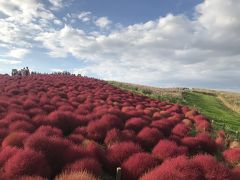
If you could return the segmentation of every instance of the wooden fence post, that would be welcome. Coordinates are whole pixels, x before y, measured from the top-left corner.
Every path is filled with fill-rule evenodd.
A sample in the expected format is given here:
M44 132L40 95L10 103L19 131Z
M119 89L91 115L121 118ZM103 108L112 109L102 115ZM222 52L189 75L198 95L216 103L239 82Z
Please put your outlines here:
M121 167L118 167L117 169L116 176L116 180L121 180Z

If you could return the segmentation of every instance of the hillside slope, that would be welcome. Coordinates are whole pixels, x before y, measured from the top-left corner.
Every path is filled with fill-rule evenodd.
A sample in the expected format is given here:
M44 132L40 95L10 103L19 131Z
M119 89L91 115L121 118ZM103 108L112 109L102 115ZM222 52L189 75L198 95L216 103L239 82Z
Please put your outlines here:
M178 88L175 88L179 95L177 96L171 92L175 92L173 87L169 91L169 88L159 88L162 92L161 94L157 91L153 91L151 86L148 90L147 86L143 86L139 85L135 85L127 83L117 82L113 82L109 82L109 83L122 89L128 90L137 93L148 96L152 98L160 100L169 101L173 103L178 103L184 105L186 105L190 107L195 108L211 120L212 120L213 124L216 129L224 129L234 136L234 138L240 138L238 131L240 131L240 113L235 112L226 106L218 97L216 93L207 93L204 91L200 91L182 90Z

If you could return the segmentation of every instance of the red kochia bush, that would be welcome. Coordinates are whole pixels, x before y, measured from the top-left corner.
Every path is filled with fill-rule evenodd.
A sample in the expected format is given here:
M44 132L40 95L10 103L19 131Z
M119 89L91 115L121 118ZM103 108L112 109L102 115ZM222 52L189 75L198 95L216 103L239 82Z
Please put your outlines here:
M44 136L40 134L34 134L28 138L25 143L24 147L27 149L31 149L42 153L45 155L46 159L51 167L53 172L53 174L58 173L62 166L76 159L77 158L84 156L86 154L81 154L78 150L74 148L73 150L72 146L74 146L68 141L64 139L62 139L58 137L50 137Z
M149 123L144 119L142 118L130 118L130 120L129 118L125 124L125 128L133 130L137 132L139 131Z
M228 149L223 152L223 156L226 162L227 162L231 165L234 166L238 164L240 164L240 148L234 148L232 149Z
M211 180L227 180L231 179L231 171L226 167L222 164L216 161L216 160L213 156L204 154L200 155L198 155L193 158L193 162L197 163L203 169L203 173L204 173L206 179Z
M122 167L122 177L123 179L136 180L142 175L146 172L158 165L158 160L156 159L151 155L147 153L136 153L131 156L125 161L124 162L121 167Z
M168 158L176 157L180 155L186 155L188 151L187 147L182 146L178 146L174 141L166 140L160 140L158 144L153 148L152 153L155 156L161 160L164 160Z
M16 121L12 123L11 123L9 127L9 131L12 132L17 131L32 132L36 129L35 128L30 122L22 121Z
M103 116L102 117L100 120L93 121L88 124L87 129L88 134L89 138L90 138L97 141L103 141L106 135L107 131L115 127L118 128L124 127L123 126L123 122L115 115L111 114L107 114Z
M106 145L110 145L114 143L123 141L125 139L123 135L120 130L114 128L114 129L111 130L107 132L106 136L104 140L104 142Z
M24 141L29 135L29 133L21 132L14 132L10 134L3 140L2 145L2 147L11 146L15 146L21 148L19 147L23 147Z
M72 112L59 111L55 111L51 113L47 116L49 123L54 126L62 130L63 134L65 134L65 135L70 133L76 128L77 124L77 122L75 117Z
M83 171L87 171L97 176L100 176L102 174L102 170L101 165L96 159L92 158L85 158L78 160L70 164L68 164L64 167L62 171L64 172Z
M197 164L191 160L187 159L188 158L184 156L181 156L174 158L164 161L163 164L157 167L151 171L147 173L140 178L140 180L171 180L203 180L204 178L203 171L202 173L202 168Z
M176 125L172 130L172 134L176 135L180 137L183 137L187 135L189 131L189 127L188 129L183 123L180 123Z
M34 134L39 134L45 136L53 136L62 137L63 135L61 130L57 128L49 126L40 126L35 132Z
M18 148L14 147L6 146L8 147L6 147L2 149L1 148L0 155L0 170L7 161L7 160L17 153L19 150Z
M100 162L103 164L107 162L106 161L105 151L104 147L97 143L97 142L89 140L84 140L82 143L85 148L87 152L88 153L92 156L96 158Z
M22 150L18 152L8 160L4 167L4 169L6 173L7 176L12 177L27 175L37 175L45 177L50 177L50 169L46 161L44 156L40 153L30 150Z
M132 155L132 154L137 153L142 151L141 147L138 145L132 142L123 142L119 143L116 143L111 146L107 149L106 155L108 163L108 167L107 167L110 171L115 172L116 168L120 166L122 162Z
M239 180L240 178L240 166L237 167L232 170L232 180Z
M144 128L139 132L137 136L142 146L146 149L153 148L151 147L155 146L160 139L164 138L164 137L163 133L159 131L159 130L155 128L146 127Z
M183 145L187 146L192 154L203 152L213 154L216 152L217 148L217 146L214 140L206 133L201 133L194 137L185 137L181 140Z

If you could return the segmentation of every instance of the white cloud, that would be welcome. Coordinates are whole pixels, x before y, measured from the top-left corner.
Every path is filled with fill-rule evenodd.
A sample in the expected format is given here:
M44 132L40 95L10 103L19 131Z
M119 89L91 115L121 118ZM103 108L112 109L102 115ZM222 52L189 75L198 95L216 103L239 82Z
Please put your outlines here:
M96 26L101 27L99 28L104 28L111 24L112 22L106 17L102 17L98 18L95 22Z
M81 12L78 16L78 17L81 21L86 22L90 21L92 17L92 13L88 11L86 12L85 11Z
M0 64L11 65L21 64L23 62L21 61L12 60L6 59L0 59Z
M17 48L18 49L13 49L8 52L7 55L11 57L13 57L19 59L20 59L27 55L30 51L31 50L27 49Z
M239 87L240 65L240 38L239 34L240 24L238 17L240 17L240 0L206 0L197 6L195 12L196 16L192 19L182 14L176 15L169 14L154 20L114 29L109 29L111 22L115 28L117 26L106 17L97 18L90 12L82 12L76 15L70 14L65 17L65 21L66 25L60 29L55 27L53 24L61 25L60 21L42 4L34 0L23 0L21 4L15 0L4 1L0 0L0 11L8 17L0 20L0 47L11 49L14 47L26 49L32 48L31 46L45 47L51 57L65 57L71 55L88 64L84 67L74 69L74 72L79 72L85 75L94 75L101 78L155 85L194 86L216 87L227 86L233 88ZM73 21L94 22L96 26L100 27L100 31L86 32L79 28L70 27L69 22ZM108 32L101 32L103 28L108 28Z
M63 1L61 0L49 0L49 1L53 6L53 10L56 10L63 7Z

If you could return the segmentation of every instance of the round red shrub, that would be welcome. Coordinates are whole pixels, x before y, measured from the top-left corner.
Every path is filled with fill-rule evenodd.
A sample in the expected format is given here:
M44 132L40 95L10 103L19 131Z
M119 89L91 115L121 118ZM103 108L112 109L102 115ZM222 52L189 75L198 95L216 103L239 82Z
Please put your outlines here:
M202 168L197 164L191 160L187 159L188 158L184 156L181 156L174 158L164 161L162 165L158 166L151 171L147 173L140 178L140 180L169 180L167 179L176 180L203 180L204 178L203 171L202 173Z
M46 136L55 136L62 137L63 135L61 130L57 128L49 126L40 126L35 132L34 134L38 134Z
M189 127L188 129L183 123L180 123L176 125L172 130L172 134L176 135L182 138L183 137L187 135L189 131Z
M0 154L0 170L8 160L10 158L18 152L19 150L18 148L14 147L7 146L7 147L1 149Z
M110 171L115 172L116 168L120 166L122 162L135 153L142 152L142 150L140 146L132 142L122 142L120 143L116 143L111 146L107 149L106 155L108 163L108 167L107 167Z
M125 127L126 129L130 129L135 131L137 132L139 131L144 127L148 125L148 122L144 119L139 117L137 118L132 118L128 119L126 123L125 122Z
M158 160L156 159L151 155L147 153L136 153L131 156L126 160L124 162L121 166L122 168L122 178L125 179L137 180L138 178L146 172L153 168L159 164Z
M164 139L165 140L160 140L158 144L153 148L152 153L155 156L161 160L164 160L169 158L176 157L181 155L185 155L189 152L188 151L187 147L181 146L179 146L173 141L168 140Z
M163 139L164 137L163 133L161 133L158 129L154 128L146 127L144 128L139 132L137 136L142 146L146 149L150 149L158 143L160 139Z
M100 176L102 174L102 170L101 165L96 159L92 158L85 158L78 160L70 164L67 164L63 169L64 172L71 172L76 171L74 172L81 171L87 171L97 176Z
M12 123L11 123L9 127L9 130L10 132L19 131L29 132L30 133L34 131L35 129L34 124L33 126L30 122L22 121L16 121Z
M202 155L198 155L193 158L193 161L199 165L203 170L204 175L207 180L227 180L231 179L231 173L230 169L229 169L221 163L217 162L215 158L213 156L205 154L200 154Z
M76 122L77 123L75 116L74 117L73 113L64 111L55 111L51 113L50 113L47 118L50 124L62 130L63 134L66 135L70 134L76 127L77 126Z
M39 134L34 134L27 139L24 145L25 149L31 149L42 153L45 157L52 169L52 173L54 174L58 173L62 166L74 160L79 157L82 157L82 154L78 154L77 150L72 148L73 145L68 141L64 139L62 139L58 137L49 137Z
M223 156L226 162L227 162L231 165L234 166L240 163L240 148L235 148L231 149L228 149L223 152Z
M80 134L72 134L68 136L67 139L73 143L76 144L81 144L82 142L85 138Z
M25 140L25 138L26 140L29 135L29 133L21 132L15 132L11 133L4 139L2 143L2 147L11 146L15 146L20 148L24 146L23 145Z
M104 142L106 145L110 145L117 142L120 142L126 139L124 137L120 130L113 128L115 129L110 129L112 130L108 131L104 140Z
M236 167L233 169L232 170L232 180L239 180L240 178L240 166Z
M6 173L6 175L10 177L14 177L26 175L35 175L45 177L50 177L50 169L46 161L44 156L40 153L30 150L22 150L18 152L7 161L4 167L4 169Z

